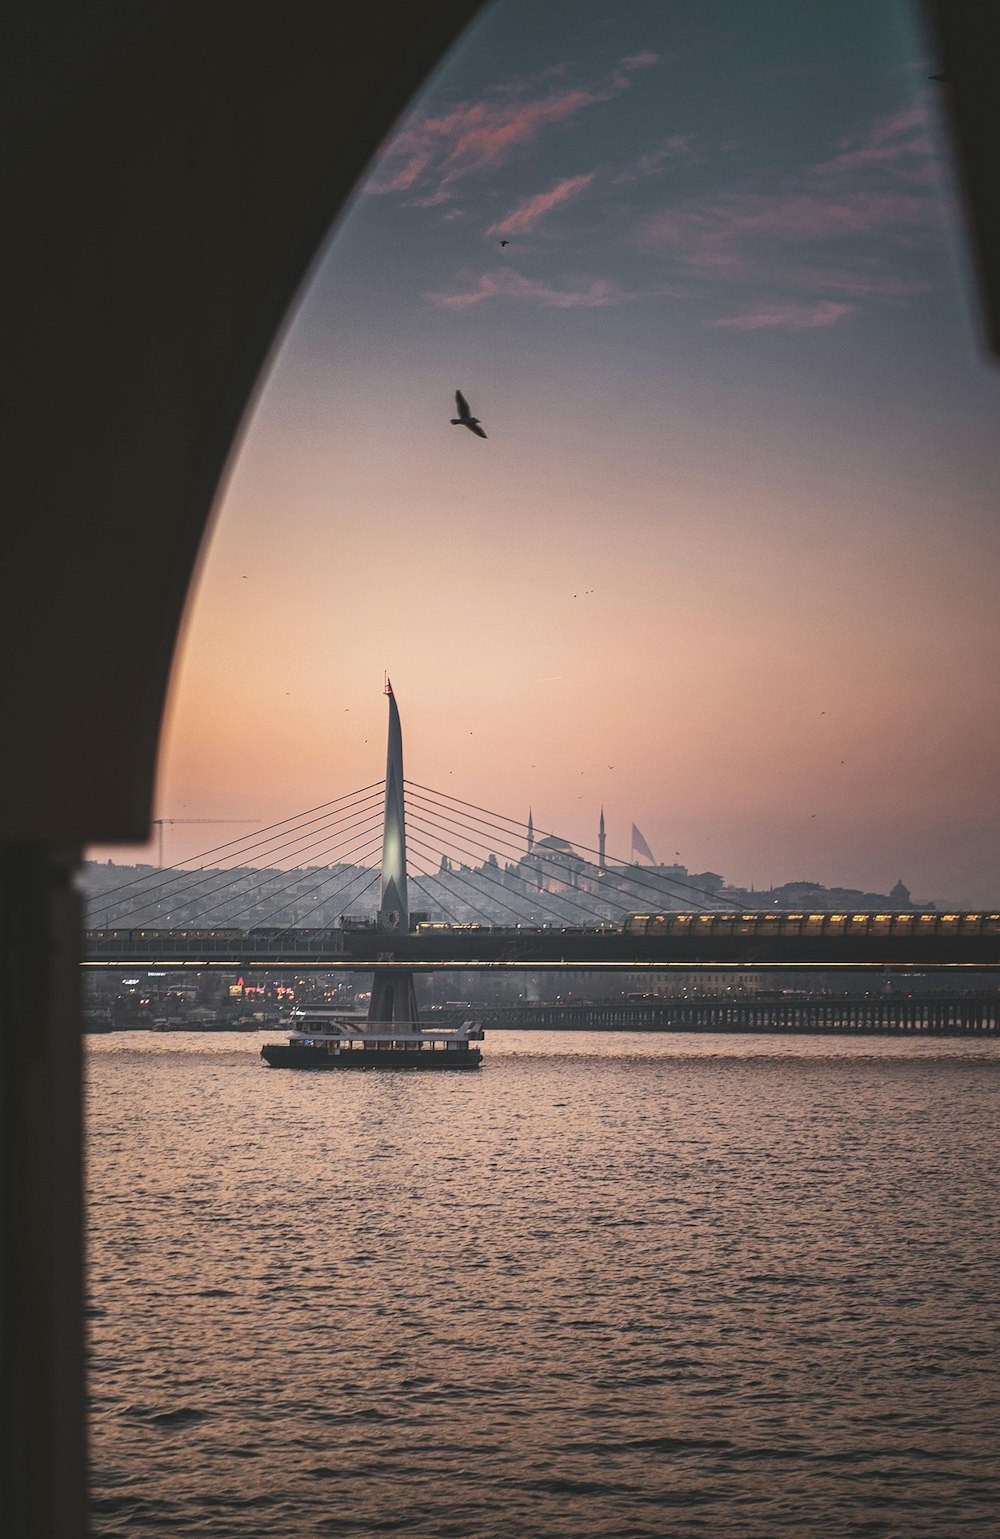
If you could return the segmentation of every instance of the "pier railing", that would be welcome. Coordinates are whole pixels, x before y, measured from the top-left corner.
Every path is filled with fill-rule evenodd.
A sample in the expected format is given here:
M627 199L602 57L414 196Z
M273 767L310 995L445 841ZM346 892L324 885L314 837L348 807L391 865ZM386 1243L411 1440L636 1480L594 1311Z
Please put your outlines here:
M476 1009L476 1016L486 1028L547 1030L739 1032L923 1034L929 1036L994 1036L1000 1034L1000 995L928 995L920 997L880 996L839 996L804 998L680 998L594 1003L523 1004Z

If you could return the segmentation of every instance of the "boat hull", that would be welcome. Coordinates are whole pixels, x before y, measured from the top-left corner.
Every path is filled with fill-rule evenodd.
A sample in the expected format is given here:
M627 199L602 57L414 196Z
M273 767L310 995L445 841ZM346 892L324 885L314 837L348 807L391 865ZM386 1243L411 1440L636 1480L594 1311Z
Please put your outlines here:
M266 1044L261 1048L261 1057L270 1067L324 1070L395 1069L410 1071L469 1071L479 1067L482 1059L481 1050L476 1047L448 1050L423 1049L357 1048L331 1053L325 1045L298 1043Z

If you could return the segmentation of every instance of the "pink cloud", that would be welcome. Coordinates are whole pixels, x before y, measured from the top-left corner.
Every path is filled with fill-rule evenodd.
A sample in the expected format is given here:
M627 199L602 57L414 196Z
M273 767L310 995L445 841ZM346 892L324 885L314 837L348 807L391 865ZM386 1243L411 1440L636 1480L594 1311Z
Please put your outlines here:
M906 179L926 180L932 171L936 150L929 131L930 119L923 103L917 103L881 118L865 133L852 136L843 142L837 155L813 168L821 176L842 176L846 173L889 169Z
M917 249L939 217L937 203L917 184L933 176L933 153L924 106L918 103L886 116L841 142L834 157L807 167L768 190L722 192L682 201L647 220L637 235L640 243L692 277L765 292L768 298L714 324L747 330L776 326L804 329L835 324L865 299L903 300L926 290L929 285L915 273L898 270L897 254ZM776 291L790 291L788 300L773 301Z
M760 304L736 316L718 319L710 323L715 327L746 331L770 328L778 328L797 331L833 325L858 309L856 305L831 301L822 301L814 304L790 303Z
M927 224L933 213L929 200L911 192L857 190L836 197L794 191L771 194L727 194L714 199L699 199L651 218L640 234L644 244L661 250L672 249L690 266L715 270L740 269L747 264L747 242L766 240L797 243L827 240L875 232L894 226Z
M655 149L639 158L634 165L618 174L614 179L615 185L622 185L653 176L663 169L665 165L671 161L692 159L693 134L672 135Z
M435 308L459 310L470 308L487 300L497 298L524 301L557 308L597 308L623 302L635 297L603 279L577 280L574 287L558 288L541 281L530 279L509 269L500 269L481 274L471 287L444 293L429 293L424 296Z
M642 54L621 60L610 79L594 87L560 87L529 100L522 93L499 88L478 102L464 102L442 116L417 118L396 135L379 157L365 189L369 194L388 194L427 189L418 201L428 206L447 200L455 183L505 163L515 152L534 141L547 127L566 121L592 105L612 99L630 87L632 72L656 62L656 55Z
M549 212L589 185L593 179L593 172L575 177L563 179L547 192L541 193L525 200L503 219L488 228L487 235L517 235L527 233Z
M658 63L661 56L654 52L647 50L623 58L620 62L620 69L631 70L652 66Z

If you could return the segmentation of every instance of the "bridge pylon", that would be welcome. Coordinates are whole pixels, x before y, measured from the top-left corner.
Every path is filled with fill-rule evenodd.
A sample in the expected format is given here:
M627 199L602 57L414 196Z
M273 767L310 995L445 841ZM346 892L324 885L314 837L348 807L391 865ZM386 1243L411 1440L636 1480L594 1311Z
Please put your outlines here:
M410 933L406 874L406 846L402 738L400 716L389 678L384 688L389 704L385 804L378 927L388 935ZM413 972L394 970L390 972L375 969L368 1015L369 1025L398 1024L412 1029L419 1023Z

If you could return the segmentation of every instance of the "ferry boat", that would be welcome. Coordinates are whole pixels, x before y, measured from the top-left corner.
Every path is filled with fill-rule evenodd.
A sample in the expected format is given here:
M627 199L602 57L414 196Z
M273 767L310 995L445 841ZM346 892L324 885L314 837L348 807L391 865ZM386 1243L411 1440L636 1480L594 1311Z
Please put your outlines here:
M364 1018L322 1008L292 1011L290 1018L291 1031L286 1044L264 1044L260 1056L270 1067L281 1068L338 1069L472 1070L481 1066L482 1050L473 1043L483 1040L483 1028L470 1020L449 1028L422 1028L417 1024L369 1022Z

